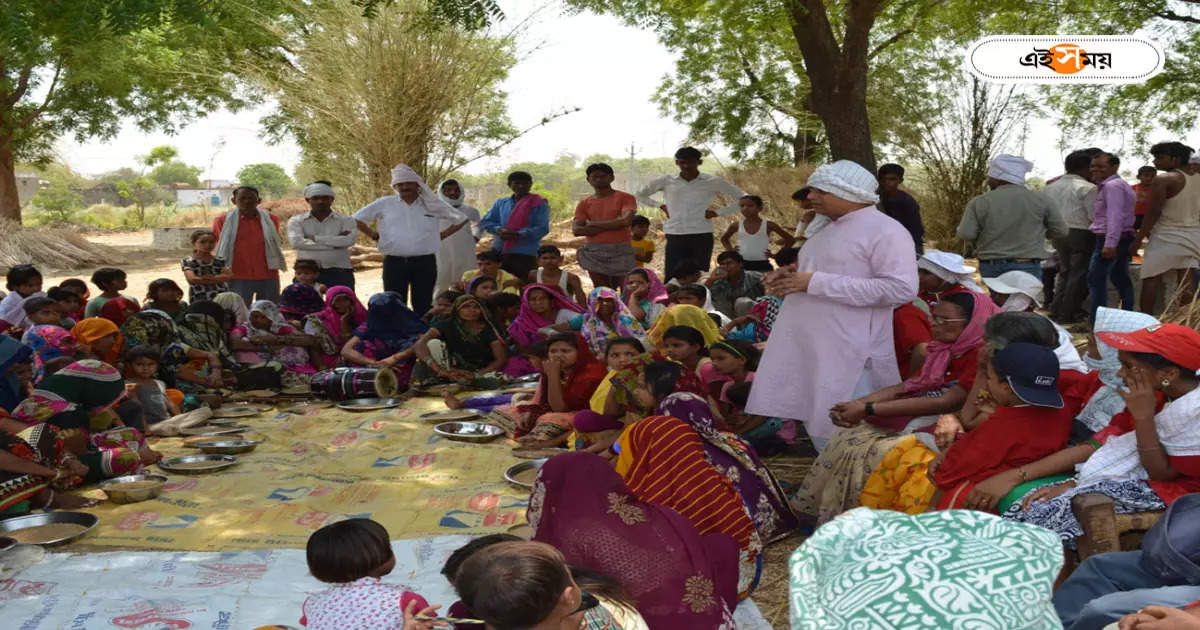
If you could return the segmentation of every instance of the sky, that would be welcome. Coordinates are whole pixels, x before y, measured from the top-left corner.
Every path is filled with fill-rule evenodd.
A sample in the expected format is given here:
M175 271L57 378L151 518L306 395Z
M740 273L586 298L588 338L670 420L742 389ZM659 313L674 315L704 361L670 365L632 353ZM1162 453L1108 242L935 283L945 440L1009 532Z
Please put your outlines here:
M661 113L651 99L664 77L672 72L674 60L670 52L660 45L651 31L628 27L610 15L570 14L542 1L500 0L509 19L518 20L532 15L521 46L526 52L505 83L510 117L517 128L527 128L552 111L577 107L582 109L519 138L498 157L478 161L463 169L471 173L497 171L516 161L552 161L561 153L628 155L631 144L639 157L669 156L687 137L687 129ZM159 145L168 144L179 148L181 160L203 168L202 178L233 180L242 165L273 161L291 172L300 155L294 143L270 145L261 137L259 121L270 109L266 107L237 113L218 111L182 129L178 134L146 133L127 123L113 140L82 143L63 138L57 146L59 157L78 172L94 175L134 164L136 157ZM1036 164L1032 176L1049 177L1061 172L1062 154L1056 146L1060 133L1051 121L1035 120L1030 123L1024 147L1015 147ZM1089 143L1108 148L1119 146L1120 138L1105 138ZM718 161L729 158L721 147L710 147ZM1192 133L1192 147L1200 143L1200 135Z

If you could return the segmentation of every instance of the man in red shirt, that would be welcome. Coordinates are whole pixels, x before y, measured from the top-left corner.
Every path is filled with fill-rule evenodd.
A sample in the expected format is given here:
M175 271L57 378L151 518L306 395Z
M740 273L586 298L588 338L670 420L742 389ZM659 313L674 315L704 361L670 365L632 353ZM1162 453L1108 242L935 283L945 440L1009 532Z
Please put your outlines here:
M233 199L236 209L216 218L212 228L218 239L215 255L231 262L234 278L229 282L230 290L239 294L248 306L256 299L278 300L280 292L279 271L284 265L278 230L279 221L274 215L258 208L260 197L257 188L242 186L234 190Z
M1145 215L1149 207L1151 196L1152 183L1156 175L1156 170L1154 166L1144 166L1139 168L1137 175L1138 183L1132 186L1136 194L1135 211L1134 209L1135 219L1134 230L1140 229ZM1136 254L1136 252L1131 252L1131 254Z
M632 245L631 226L637 207L635 196L611 188L615 175L611 166L603 163L597 163L587 166L586 177L596 193L578 202L572 227L574 236L587 236L587 241L578 251L580 265L588 272L595 286L620 287L625 276L637 266Z

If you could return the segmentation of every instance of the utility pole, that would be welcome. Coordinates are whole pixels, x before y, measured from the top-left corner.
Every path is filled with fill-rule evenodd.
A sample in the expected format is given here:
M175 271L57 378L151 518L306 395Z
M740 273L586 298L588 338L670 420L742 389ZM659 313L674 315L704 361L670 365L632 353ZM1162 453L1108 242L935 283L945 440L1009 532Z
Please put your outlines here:
M632 194L636 189L636 175L635 158L637 151L635 145L631 142L628 148L629 153L628 177L626 190Z

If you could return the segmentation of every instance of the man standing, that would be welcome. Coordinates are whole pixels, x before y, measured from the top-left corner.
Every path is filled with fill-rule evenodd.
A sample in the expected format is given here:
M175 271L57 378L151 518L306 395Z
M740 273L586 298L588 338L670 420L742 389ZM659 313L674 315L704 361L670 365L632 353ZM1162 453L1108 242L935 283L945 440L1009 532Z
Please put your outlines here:
M1048 237L1053 239L1067 237L1068 230L1058 209L1050 199L1042 193L1029 190L1025 185L1026 174L1032 169L1032 163L1019 156L1000 154L989 163L987 183L991 191L970 200L957 229L958 237L973 245L978 259L981 277L995 277L1012 270L1024 271L1036 277L1042 277L1041 264L1046 255L1045 242Z
M377 242L381 253L385 256L383 267L383 290L399 293L415 313L422 314L428 312L433 302L433 292L437 277L436 254L444 234L438 230L438 219L446 219L456 225L464 221L465 217L439 198L408 165L400 164L392 170L392 186L398 193L380 198L359 209L354 215L359 230ZM366 223L378 220L378 229L373 229Z
M1055 286L1054 298L1050 307L1050 318L1062 324L1068 324L1084 320L1085 314L1083 304L1087 294L1087 284L1086 279L1095 244L1095 237L1091 229L1095 201L1096 187L1090 180L1091 156L1084 151L1073 151L1064 160L1065 174L1048 185L1043 192L1055 203L1068 228L1067 237L1053 241L1058 253L1059 270Z
M1143 313L1154 313L1163 283L1164 275L1171 271L1190 273L1200 259L1200 175L1188 175L1184 170L1193 152L1192 148L1179 142L1164 142L1150 147L1154 166L1163 173L1153 179L1151 201L1142 225L1130 248L1131 253L1138 251L1142 242L1148 238L1141 268L1141 288L1140 308ZM1192 284L1189 278L1181 290L1180 303L1191 302Z
M438 194L440 198L467 218L464 222L452 224L446 219L439 220L439 228L444 236L437 255L438 275L436 290L439 293L448 289L455 283L459 281L462 275L476 266L476 251L477 239L475 229L481 220L480 213L476 208L465 202L466 196L465 190L457 179L447 179L439 185Z
M719 268L712 273L705 283L709 290L713 307L730 319L746 315L757 299L765 295L762 272L745 270L743 257L738 251L729 250L722 253L717 257Z
M327 287L344 286L355 289L355 278L348 248L355 243L356 235L356 222L353 217L331 211L335 196L331 183L327 181L316 181L304 188L304 195L311 212L294 216L288 221L287 232L292 247L297 250L297 257L316 261L321 266L316 282Z
M594 194L580 201L576 208L572 229L574 236L586 236L586 243L578 249L578 258L581 267L587 270L595 287L620 287L625 276L637 266L632 245L631 225L637 208L637 201L632 195L611 188L615 175L611 166L602 163L588 165L586 172L587 181L594 188Z
M712 218L739 211L739 200L745 193L721 177L702 173L698 170L702 162L702 152L692 147L684 147L675 152L675 163L681 171L676 175L666 175L653 180L638 192L637 199L643 205L660 208L667 217L662 226L667 239L664 270L667 280L674 278L674 267L684 260L694 260L706 271L710 270L714 240ZM719 194L729 198L730 203L716 212L708 207L717 199ZM661 191L665 202L658 202L650 196Z
M273 214L258 208L260 197L257 189L249 186L240 186L233 191L233 199L236 209L216 218L211 229L219 240L213 255L226 261L230 261L234 277L229 282L230 290L240 295L248 305L256 299L277 301L280 293L279 272L285 265L278 232L279 220Z
M492 248L502 254L502 268L523 281L536 266L538 249L542 238L549 233L549 206L544 198L530 192L533 182L532 175L526 172L517 171L510 174L506 180L513 195L498 199L480 223L480 230L497 236Z
M898 164L890 163L879 166L878 173L879 192L881 199L880 208L883 213L899 222L910 234L914 242L915 252L918 256L923 253L924 229L919 205L911 195L899 189L904 177L905 169Z
M768 290L785 298L772 332L776 344L766 346L746 410L751 414L799 420L804 422L816 448L823 449L833 432L830 410L839 401L850 400L900 382L893 341L893 308L913 300L917 293L917 268L910 234L898 223L877 210L876 176L854 162L843 160L817 168L808 181L815 210L832 221L810 239L800 251L795 271L780 268L767 276Z
M1147 165L1139 168L1137 174L1138 183L1132 186L1137 196L1137 201L1135 207L1135 230L1140 230L1146 213L1150 204L1152 188L1152 183L1157 173L1157 168ZM1193 159L1197 158L1194 154Z
M1102 153L1093 158L1091 165L1092 180L1098 185L1091 230L1096 236L1096 243L1090 263L1088 281L1091 298L1091 318L1093 322L1098 308L1107 305L1108 281L1109 276L1120 294L1122 310L1134 310L1134 298L1133 283L1129 274L1129 247L1134 238L1134 209L1136 202L1136 194L1128 183L1117 174L1121 162L1116 154Z

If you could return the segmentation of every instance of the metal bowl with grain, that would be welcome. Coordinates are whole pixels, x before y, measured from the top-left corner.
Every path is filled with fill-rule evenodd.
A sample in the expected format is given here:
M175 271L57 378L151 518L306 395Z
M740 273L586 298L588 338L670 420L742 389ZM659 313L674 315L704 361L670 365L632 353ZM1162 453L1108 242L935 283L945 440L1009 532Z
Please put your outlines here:
M104 490L110 500L115 503L122 504L139 502L154 498L161 494L163 487L168 480L167 476L151 474L137 474L118 477L107 480L99 484L100 489Z
M262 442L253 440L214 440L196 443L196 447L205 453L227 455L231 455L249 452L255 449Z

